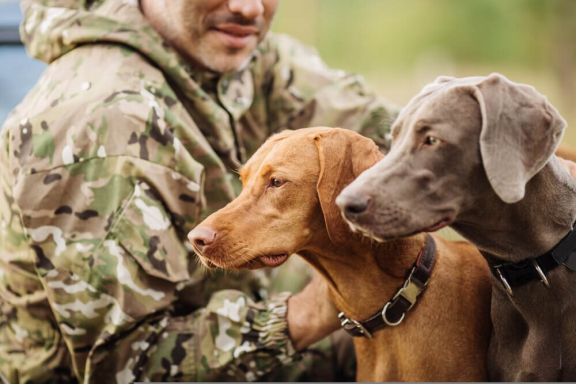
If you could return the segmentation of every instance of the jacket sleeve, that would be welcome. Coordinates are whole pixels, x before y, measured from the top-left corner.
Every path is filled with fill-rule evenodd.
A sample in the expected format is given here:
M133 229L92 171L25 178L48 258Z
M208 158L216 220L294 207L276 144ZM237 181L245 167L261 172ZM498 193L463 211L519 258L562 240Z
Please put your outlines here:
M14 189L15 202L19 207L26 232L37 259L37 271L55 319L54 323L65 341L76 375L84 382L132 382L136 380L254 380L278 364L288 362L294 354L288 335L286 320L286 295L256 303L247 291L228 290L215 293L217 283L200 268L185 239L186 233L199 218L203 191L203 168L191 159L186 174L164 165L132 156L102 154L81 159L72 158L72 163L42 171L21 172ZM173 311L185 289L188 295L208 296L209 300L184 316L177 316Z
M367 87L362 77L339 70L330 69L322 60L313 49L303 45L290 37L282 35L272 35L262 49L266 68L271 68L263 86L268 94L268 111L271 118L270 124L275 131L283 129L295 129L311 126L330 126L351 129L371 138L383 149L387 149L389 145L389 134L390 127L400 109L376 94Z

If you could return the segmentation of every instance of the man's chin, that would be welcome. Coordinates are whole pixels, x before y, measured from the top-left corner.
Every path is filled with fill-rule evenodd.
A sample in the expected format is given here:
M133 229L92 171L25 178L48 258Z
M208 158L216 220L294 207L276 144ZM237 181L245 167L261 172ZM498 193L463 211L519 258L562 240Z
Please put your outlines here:
M239 72L245 69L249 64L251 60L252 56L241 55L240 57L234 57L237 55L221 55L226 57L216 58L206 62L204 64L205 67L214 72L222 74Z
M211 49L188 52L188 55L194 63L200 67L219 74L232 73L241 71L249 65L258 45L250 46L241 50L235 50L216 44L219 42L214 42L214 47L218 47L218 49Z

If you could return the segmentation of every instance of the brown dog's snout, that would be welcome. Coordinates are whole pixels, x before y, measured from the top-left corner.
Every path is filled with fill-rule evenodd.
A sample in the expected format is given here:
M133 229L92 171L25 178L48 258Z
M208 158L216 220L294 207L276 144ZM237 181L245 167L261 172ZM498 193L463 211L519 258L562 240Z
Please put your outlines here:
M197 227L192 230L188 235L188 239L193 245L196 250L203 253L207 247L214 243L217 233L216 231L209 227L203 226L205 227Z
M346 218L354 217L362 214L367 211L371 201L371 197L367 195L351 194L342 193L336 198L336 203Z

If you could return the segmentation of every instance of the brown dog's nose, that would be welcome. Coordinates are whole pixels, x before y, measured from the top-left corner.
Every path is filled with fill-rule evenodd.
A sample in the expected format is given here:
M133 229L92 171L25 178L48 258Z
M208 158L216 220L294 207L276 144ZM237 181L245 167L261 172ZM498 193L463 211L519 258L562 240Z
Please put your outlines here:
M360 215L366 211L371 200L370 196L363 196L353 195L355 196L345 195L341 194L336 200L336 204L338 205L345 216L348 217Z
M194 246L194 248L201 252L203 252L207 246L211 245L214 241L216 237L217 232L209 227L195 227L188 235L188 239Z

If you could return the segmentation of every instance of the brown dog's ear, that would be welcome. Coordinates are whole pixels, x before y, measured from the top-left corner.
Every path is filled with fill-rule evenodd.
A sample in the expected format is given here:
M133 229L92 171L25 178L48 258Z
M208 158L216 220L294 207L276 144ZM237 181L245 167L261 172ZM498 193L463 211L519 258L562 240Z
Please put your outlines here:
M314 140L318 150L320 170L317 186L317 191L328 234L334 244L341 243L350 237L350 231L343 219L335 201L341 191L366 169L373 165L383 157L376 144L371 140L353 131L337 128L315 135Z
M483 163L489 182L496 193L505 203L515 203L524 197L526 184L534 175L542 169L559 144L566 123L555 108L547 101L546 97L537 92L533 87L514 83L499 74L493 74L477 83L472 92L480 104L482 127L480 137L480 150Z

